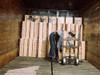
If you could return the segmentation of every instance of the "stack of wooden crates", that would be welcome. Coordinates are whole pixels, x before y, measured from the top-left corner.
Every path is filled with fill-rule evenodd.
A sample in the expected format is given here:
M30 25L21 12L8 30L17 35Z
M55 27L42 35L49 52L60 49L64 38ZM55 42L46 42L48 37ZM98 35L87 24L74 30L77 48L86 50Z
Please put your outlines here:
M79 58L81 59L85 59L85 41L82 40L83 35L83 31L82 18L80 17L74 17L76 18L70 17L65 17L67 18L61 17L55 17L41 16L43 17L39 16L32 16L33 18L35 17L36 19L35 21L27 19L29 18L29 15L25 15L25 21L22 22L22 35L20 41L20 42L19 56L24 56L35 57L44 58L48 57L50 49L50 42L49 38L50 34L51 33L58 30L61 30L62 26L64 26L64 28L67 33L66 35L68 35L68 33L71 29L72 30L76 32L76 36L74 37L78 38L78 35L80 26L81 24L81 44L79 52ZM74 45L77 45L77 42L73 42ZM67 49L65 53L67 57L67 54L68 56ZM41 18L45 19L43 20L45 21L41 22ZM73 51L72 52L73 54Z

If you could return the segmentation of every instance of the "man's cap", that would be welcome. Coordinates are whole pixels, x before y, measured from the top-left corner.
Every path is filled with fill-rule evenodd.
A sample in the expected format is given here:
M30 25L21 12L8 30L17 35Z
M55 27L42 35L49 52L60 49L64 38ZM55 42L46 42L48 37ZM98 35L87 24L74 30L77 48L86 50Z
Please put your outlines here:
M72 30L67 34L69 34L73 36L77 35L76 34L76 32Z
M72 34L76 34L76 32L72 30L70 31Z

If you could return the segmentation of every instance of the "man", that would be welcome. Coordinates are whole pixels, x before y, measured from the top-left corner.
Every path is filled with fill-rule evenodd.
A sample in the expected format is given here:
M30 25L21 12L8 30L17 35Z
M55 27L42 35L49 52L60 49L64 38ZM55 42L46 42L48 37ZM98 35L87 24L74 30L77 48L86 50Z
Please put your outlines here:
M52 32L50 35L50 46L51 46L50 50L49 57L51 57L52 61L56 62L54 59L55 50L56 48L56 44L59 38L59 34L58 36L57 32ZM58 55L57 54L57 56L58 56Z
M63 30L59 30L59 31L54 32L50 34L50 44L51 46L50 50L49 57L51 57L52 61L56 62L55 61L54 57L56 45L54 44L57 42L58 56L60 53L61 47L64 37L63 39L64 33L64 32L68 33L67 32ZM68 38L66 35L66 39L68 42L69 46L71 46L74 50L75 47L72 43L71 41L74 40L78 40L74 38L74 37L76 33L75 32L71 30L68 34ZM56 39L57 41L55 41ZM57 39L58 39L59 40L57 40Z
M68 34L68 36L66 40L67 40L70 47L74 49L75 49L75 47L72 43L72 41L77 41L79 39L75 38L76 33L75 32L71 30Z

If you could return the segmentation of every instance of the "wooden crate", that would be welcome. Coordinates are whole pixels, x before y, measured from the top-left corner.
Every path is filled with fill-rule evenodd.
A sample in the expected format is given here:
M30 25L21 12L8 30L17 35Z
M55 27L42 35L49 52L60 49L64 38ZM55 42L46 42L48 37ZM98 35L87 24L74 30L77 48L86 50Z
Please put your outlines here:
M75 17L74 19L74 23L77 25L82 25L82 17Z
M58 17L58 24L64 24L65 22L65 18L63 17Z
M49 17L49 23L51 23L56 24L57 22L57 18L55 17Z
M66 24L73 24L73 17L66 17Z

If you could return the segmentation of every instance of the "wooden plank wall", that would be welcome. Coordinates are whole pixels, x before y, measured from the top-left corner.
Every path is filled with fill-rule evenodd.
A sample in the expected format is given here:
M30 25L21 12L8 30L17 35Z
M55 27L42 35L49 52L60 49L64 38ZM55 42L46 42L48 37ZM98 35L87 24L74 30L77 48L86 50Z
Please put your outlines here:
M18 46L19 42L17 41L19 41L21 29L19 28L21 28L21 24L24 13L24 8L23 8L24 6L22 1L20 0L0 0L0 68L6 64L18 55ZM9 59L7 58L8 56L9 58ZM5 61L7 62L4 62Z
M35 57L44 58L48 57L50 49L50 39L49 41L50 37L49 39L50 33L51 33L58 30L62 30L62 26L64 26L64 30L65 30L67 31L63 34L68 35L68 33L70 30L74 30L76 33L76 38L78 38L79 28L80 30L80 24L81 26L81 35L83 30L82 23L82 18L77 17L74 19L71 17L67 17L66 19L63 17L57 17L59 18L53 17L49 17L50 21L47 20L43 22L37 22L39 21L33 22L32 20L26 19L25 20L27 21L23 21L22 30L23 28L22 32L22 36L20 40L20 56L26 56ZM83 41L82 40L82 34L81 36L81 40L80 53L79 51L80 55L79 54L80 58L81 59L85 59L85 45L84 47L85 42ZM65 50L64 53L66 55L68 55L68 53L66 53L66 49L63 50ZM65 46L66 44L68 42L65 42ZM45 18L48 19L48 16ZM73 21L75 21L74 25L73 22ZM76 46L78 44L76 43L75 43ZM73 51L72 49L72 53L74 53ZM32 38L29 37L31 36ZM39 16L38 18L40 18ZM74 44L74 42L72 43ZM77 52L76 53L77 55Z
M87 47L86 54L86 58L87 60L98 68L100 69L100 12L99 14L100 10L100 1L99 0L95 0L97 1L94 1L91 3L85 8L80 12L84 15L82 15L84 18L84 33L83 31L84 36L85 37L83 37L85 41L87 41L86 49Z

